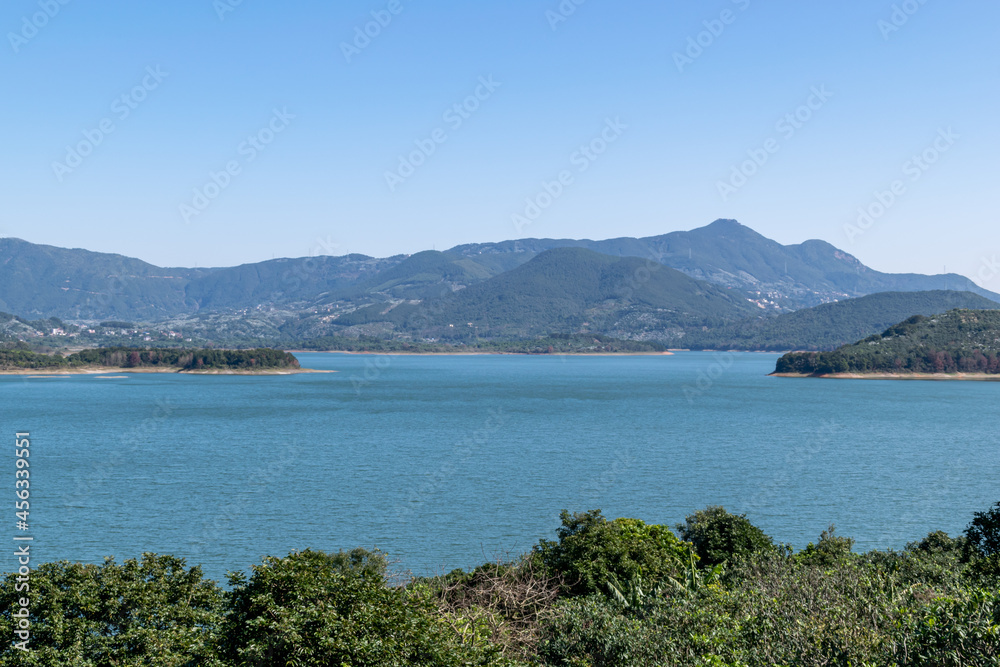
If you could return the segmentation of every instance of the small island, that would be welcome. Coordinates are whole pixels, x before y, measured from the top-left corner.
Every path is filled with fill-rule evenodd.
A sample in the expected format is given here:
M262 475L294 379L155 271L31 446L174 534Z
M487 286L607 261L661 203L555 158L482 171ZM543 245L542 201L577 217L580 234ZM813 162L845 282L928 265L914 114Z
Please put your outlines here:
M204 349L178 349L113 347L82 350L68 355L39 353L23 347L0 350L0 374L92 374L112 372L227 374L283 374L311 372L301 368L297 359L289 352L267 348L239 350Z
M919 315L910 318L878 334L830 352L791 352L780 358L772 375L786 377L934 380L1000 380L1000 311L958 309L930 317Z

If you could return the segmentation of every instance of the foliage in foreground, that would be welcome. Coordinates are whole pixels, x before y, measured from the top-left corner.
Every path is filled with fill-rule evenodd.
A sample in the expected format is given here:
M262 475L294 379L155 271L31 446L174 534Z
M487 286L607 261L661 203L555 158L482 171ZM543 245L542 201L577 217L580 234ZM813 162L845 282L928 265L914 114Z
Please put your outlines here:
M132 665L234 667L265 665L388 667L415 665L614 667L677 665L697 667L762 667L771 665L948 667L1000 665L1000 503L975 516L961 538L935 532L899 551L852 552L853 540L836 535L832 527L799 553L778 545L743 517L713 506L689 516L678 528L684 542L667 527L630 519L606 520L598 510L562 515L556 541L541 541L531 553L510 562L489 562L468 573L458 569L442 577L412 579L404 586L389 585L385 555L360 549L332 554L308 550L281 558L267 557L248 574L231 573L228 593L176 558L151 554L117 565L110 559L100 566L62 562L43 565L31 574L31 652L6 646L0 654L0 665L73 666ZM20 596L16 574L0 582L0 631L12 638Z

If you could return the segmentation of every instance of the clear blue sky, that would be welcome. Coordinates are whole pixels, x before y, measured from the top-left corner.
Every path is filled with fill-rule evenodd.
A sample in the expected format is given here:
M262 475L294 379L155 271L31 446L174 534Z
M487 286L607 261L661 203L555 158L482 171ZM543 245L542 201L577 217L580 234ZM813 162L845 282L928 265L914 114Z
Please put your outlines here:
M940 272L943 266L973 277L1000 249L994 193L1000 142L1000 50L995 46L1000 7L995 1L908 0L893 19L893 1L851 0L836 3L748 0L688 2L586 0L563 18L558 0L493 2L409 0L275 3L258 0L182 0L165 4L116 0L6 0L0 10L3 129L0 233L41 243L127 254L161 265L229 265L283 256L356 252L379 256L511 238L644 236L697 227L721 217L734 218L785 244L823 238L880 270ZM399 170L399 159L431 141L435 151L391 189L385 173ZM859 206L879 212L877 192L891 192L895 180L898 193L880 216L856 229ZM511 218L539 196L548 207L517 225ZM389 24L366 26L376 36L345 53L374 15ZM763 165L748 164L745 184L731 172L755 152ZM462 117L452 110L479 90ZM927 150L934 164L907 163ZM577 152L592 141L601 155ZM778 121L798 112L797 127ZM549 203L542 181L559 194ZM719 181L741 186L720 194ZM983 284L1000 289L1000 275Z

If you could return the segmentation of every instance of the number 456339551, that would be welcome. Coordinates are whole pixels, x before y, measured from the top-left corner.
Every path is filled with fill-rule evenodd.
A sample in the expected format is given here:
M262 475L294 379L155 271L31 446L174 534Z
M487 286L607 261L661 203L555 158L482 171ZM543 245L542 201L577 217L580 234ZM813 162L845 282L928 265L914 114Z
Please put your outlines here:
M16 433L15 451L16 455L16 495L19 500L16 504L16 516L20 523L27 524L30 506L28 500L30 494L29 473L30 441L30 433Z

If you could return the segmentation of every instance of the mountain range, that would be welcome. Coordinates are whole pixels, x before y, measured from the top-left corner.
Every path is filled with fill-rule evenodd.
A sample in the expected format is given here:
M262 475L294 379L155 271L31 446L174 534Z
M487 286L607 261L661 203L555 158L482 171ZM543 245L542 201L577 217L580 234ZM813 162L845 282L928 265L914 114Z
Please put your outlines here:
M82 325L72 330L82 344L142 341L177 341L236 346L260 344L291 345L324 339L376 338L440 344L490 340L521 340L552 335L594 335L700 349L829 349L879 331L914 314L931 315L955 308L988 309L1000 307L1000 297L957 275L886 274L869 269L851 255L819 240L785 247L732 220L719 220L703 228L653 237L604 240L534 239L458 246L446 251L426 251L378 259L359 254L282 259L225 268L162 268L125 256L33 244L16 239L0 239L0 311L12 312L0 329L11 340L43 337L62 327L51 317ZM104 320L120 321L116 326L98 326Z
M633 257L663 265L697 280L744 293L761 308L788 311L836 300L886 291L965 290L996 300L1000 296L981 288L967 278L957 275L887 274L870 269L848 253L816 239L795 245L781 245L732 220L720 220L699 229L643 238L621 238L598 241L562 239L532 239L458 246L443 252L428 251L379 259L358 254L280 259L225 268L161 268L133 258L78 249L63 249L10 238L0 239L0 309L30 318L57 317L81 321L114 318L153 320L187 315L248 309L277 308L293 311L328 310L339 313L403 301L422 301L446 291L454 292L491 281L554 249L578 248L613 257Z

